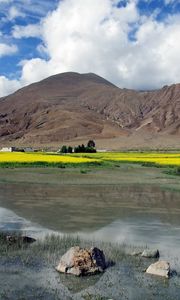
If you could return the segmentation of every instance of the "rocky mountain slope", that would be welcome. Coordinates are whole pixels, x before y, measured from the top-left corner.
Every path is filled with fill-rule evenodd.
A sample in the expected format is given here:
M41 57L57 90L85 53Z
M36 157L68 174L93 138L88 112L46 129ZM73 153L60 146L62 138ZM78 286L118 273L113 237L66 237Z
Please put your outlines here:
M148 135L155 136L160 135L165 137L167 135L177 139L180 133L180 84L170 86L166 86L159 90L147 92L140 92L132 90L120 89L104 79L94 74L63 73L51 77L23 88L11 95L0 99L0 141L1 145L11 144L40 146L41 145L59 144L66 141L86 140L89 138L100 139L112 139L129 137L130 138L138 135L146 137ZM132 139L132 148L133 146L133 137Z

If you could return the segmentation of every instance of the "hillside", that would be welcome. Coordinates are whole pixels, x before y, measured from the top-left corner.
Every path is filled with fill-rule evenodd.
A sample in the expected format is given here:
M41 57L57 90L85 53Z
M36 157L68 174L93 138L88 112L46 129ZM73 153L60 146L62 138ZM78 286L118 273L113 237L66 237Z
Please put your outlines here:
M64 142L71 143L77 143L77 141L85 141L89 138L97 139L99 147L111 148L126 147L126 142L128 148L141 147L147 147L150 140L154 147L180 147L180 143L178 138L180 134L180 84L170 86L166 86L159 90L147 92L141 92L118 88L106 80L94 74L63 73L51 77L23 88L11 95L0 99L1 104L0 117L0 141L1 145L30 145L38 147L50 146L55 147ZM161 145L157 145L158 140L161 141Z

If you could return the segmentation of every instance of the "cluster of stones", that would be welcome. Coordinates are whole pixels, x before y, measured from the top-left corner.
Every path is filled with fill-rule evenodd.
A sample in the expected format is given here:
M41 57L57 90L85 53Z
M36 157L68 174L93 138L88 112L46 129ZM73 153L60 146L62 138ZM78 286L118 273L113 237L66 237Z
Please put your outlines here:
M72 247L62 256L58 265L56 268L57 271L62 273L71 274L78 276L91 275L104 272L107 266L104 254L101 250L95 247L91 248L81 248L78 246L74 246L76 247ZM168 261L159 260L152 264L147 268L146 273L160 276L168 278L170 277L170 265ZM9 245L18 244L27 244L35 242L36 240L30 237L26 236L4 235L4 239ZM135 251L130 255L136 256L140 256L144 258L152 258L159 259L160 254L158 250L153 250L145 249L143 252L139 251Z
M77 246L69 249L62 257L56 269L59 272L68 274L72 274L77 276L90 275L103 272L107 266L104 254L101 250L97 248L93 248L87 249ZM160 260L150 265L147 269L146 273L165 277L169 279L170 273L170 265L167 261ZM146 258L154 258L158 259L160 255L158 250L149 250L147 249L142 252L133 252L132 255L140 256Z
M169 262L162 260L158 260L158 261L152 264L147 268L146 273L154 275L161 276L167 278L171 277L170 276L170 266ZM159 258L160 254L159 255L159 250L152 250L146 249L142 252L133 252L132 255L136 256L140 256L146 258Z

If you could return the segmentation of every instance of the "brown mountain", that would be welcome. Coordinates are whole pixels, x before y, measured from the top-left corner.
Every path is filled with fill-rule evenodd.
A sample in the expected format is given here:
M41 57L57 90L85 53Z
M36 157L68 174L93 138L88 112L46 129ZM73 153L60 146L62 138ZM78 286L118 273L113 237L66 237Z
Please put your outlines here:
M38 147L43 146L56 147L64 142L71 143L83 142L90 138L97 139L99 147L111 148L126 147L130 148L139 147L180 147L179 141L180 129L180 84L170 86L166 86L159 90L147 92L141 92L118 88L106 80L94 74L63 73L48 78L37 83L32 84L19 90L13 94L0 99L0 141L1 145L30 145Z

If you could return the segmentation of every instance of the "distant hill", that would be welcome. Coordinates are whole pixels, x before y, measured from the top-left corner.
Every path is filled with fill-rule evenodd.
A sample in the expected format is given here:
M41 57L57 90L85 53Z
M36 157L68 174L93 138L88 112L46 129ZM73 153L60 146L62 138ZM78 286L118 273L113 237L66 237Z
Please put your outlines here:
M30 145L38 147L44 146L55 147L63 143L75 143L93 138L99 141L99 146L107 148L116 148L124 146L129 148L140 147L148 147L150 142L156 147L158 147L157 140L161 141L162 147L180 147L180 84L170 86L166 86L159 90L145 92L141 92L125 89L120 89L101 77L93 73L81 74L71 72L56 75L23 88L11 95L0 99L0 141L1 145Z

